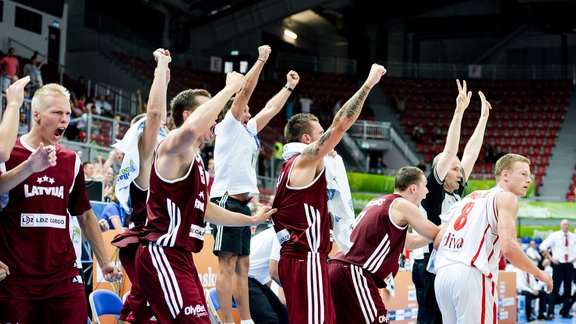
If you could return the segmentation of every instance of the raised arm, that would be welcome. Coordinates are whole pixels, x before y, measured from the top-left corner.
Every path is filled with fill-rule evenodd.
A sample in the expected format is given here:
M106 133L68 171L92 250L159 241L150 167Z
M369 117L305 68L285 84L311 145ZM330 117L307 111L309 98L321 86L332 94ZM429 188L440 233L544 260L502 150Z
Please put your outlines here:
M24 90L30 79L28 75L11 84L6 91L6 98L7 104L0 125L0 163L4 162L8 160L13 147L16 141L18 131L19 119L19 110L24 101Z
M231 107L231 112L237 120L241 120L244 109L247 105L250 98L258 82L259 77L264 65L268 59L271 52L271 47L267 45L263 45L258 48L259 55L257 60L252 67L248 72L245 77L245 81L244 85L239 93L237 94Z
M368 95L371 90L380 80L382 76L386 73L386 69L382 66L377 64L373 64L368 77L362 86L340 109L336 114L331 125L325 133L321 135L318 140L308 145L303 151L301 155L296 161L295 168L301 171L297 173L299 180L292 176L290 177L290 185L307 184L323 169L323 158L334 150L346 131L354 124L360 114L361 110Z
M157 141L158 132L162 124L166 119L167 91L170 76L170 72L168 66L171 61L170 51L162 49L158 49L152 54L157 62L157 66L154 73L154 79L150 91L146 114L146 120L143 133L138 143L139 148L140 168L140 172L135 180L138 185L143 188L147 188L149 183L150 171L153 154Z
M485 131L489 115L489 113L492 108L491 104L487 101L483 93L480 90L478 93L481 99L481 115L477 125L472 135L467 143L463 153L461 164L464 171L464 180L467 181L473 169L475 163L481 150Z
M439 159L436 167L436 171L439 179L443 181L445 178L450 168L453 159L457 156L460 138L461 124L464 112L469 105L472 93L471 91L467 91L467 85L465 79L462 84L456 79L459 93L456 99L456 108L451 122L449 128L444 149Z
M7 192L15 187L34 173L42 171L56 164L56 154L53 146L44 146L42 142L41 142L38 148L29 156L27 160L5 173L0 175L0 194Z
M195 141L199 137L206 133L214 123L218 115L225 105L229 98L233 95L242 87L244 80L244 76L236 72L232 72L227 74L226 82L226 86L212 98L200 106L193 112L189 116L181 127L170 132L159 148L160 152L170 155L178 155L187 152Z
M539 280L545 283L549 292L552 291L552 280L548 274L535 266L523 251L516 238L516 216L518 212L518 198L510 192L503 192L498 195L496 201L498 216L498 234L501 241L501 250L503 255L516 267L524 271L532 274Z
M269 122L275 115L279 113L285 104L287 100L298 83L300 78L297 72L291 70L287 73L286 78L286 85L274 96L268 101L263 109L254 117L256 121L257 125L257 131L260 132Z

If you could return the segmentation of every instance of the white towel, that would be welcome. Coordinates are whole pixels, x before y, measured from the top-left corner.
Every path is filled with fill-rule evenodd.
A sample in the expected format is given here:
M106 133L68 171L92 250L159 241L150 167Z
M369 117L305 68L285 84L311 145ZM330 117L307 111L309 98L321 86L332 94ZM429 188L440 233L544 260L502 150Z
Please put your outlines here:
M130 200L130 192L129 190L131 182L139 175L139 160L138 141L143 132L146 118L144 117L130 127L124 136L124 138L111 146L125 153L118 176L115 192L121 206L130 215L132 211ZM166 137L166 133L161 126L157 138L157 142L159 142Z
M345 168L342 158L338 154L334 157L330 156L324 156L328 195L328 208L334 220L332 237L341 251L344 253L348 252L352 244L350 241L350 235L355 218L352 198ZM283 160L288 160L296 154L301 153L307 144L295 142L284 145Z

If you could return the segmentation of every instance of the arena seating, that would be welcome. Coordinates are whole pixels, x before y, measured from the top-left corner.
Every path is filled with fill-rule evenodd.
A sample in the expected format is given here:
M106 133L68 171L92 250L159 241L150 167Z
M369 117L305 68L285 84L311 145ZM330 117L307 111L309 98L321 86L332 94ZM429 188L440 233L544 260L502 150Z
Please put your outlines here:
M463 118L459 153L463 152L464 146L473 132L480 114L480 101L476 92L482 90L493 107L486 130L484 144L493 142L496 153L515 152L529 157L533 163L532 172L539 187L548 164L561 123L564 117L571 90L570 80L539 81L509 80L470 80L467 88L473 92L472 101ZM415 125L422 124L425 130L423 140L416 144L418 153L422 154L426 162L430 163L435 155L442 151L445 137L454 111L457 89L455 80L404 79L390 78L383 85L384 92L392 99L395 95L401 100L405 100L405 110L399 113L401 121L410 136ZM473 171L472 178L489 178L493 172L493 163L484 160L485 153L483 148ZM432 129L437 125L442 132L441 141L437 144L432 141Z

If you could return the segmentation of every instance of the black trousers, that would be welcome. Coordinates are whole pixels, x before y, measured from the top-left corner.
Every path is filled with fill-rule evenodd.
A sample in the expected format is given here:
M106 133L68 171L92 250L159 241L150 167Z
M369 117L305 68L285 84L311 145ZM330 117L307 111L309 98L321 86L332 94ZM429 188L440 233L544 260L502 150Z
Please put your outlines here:
M525 296L526 308L526 317L528 321L535 318L535 316L532 312L532 302L534 299L538 299L539 307L538 317L544 316L546 310L546 306L549 301L549 294L542 290L537 296L527 291L522 291L517 294Z
M249 277L248 280L249 295L250 313L252 318L255 323L272 324L289 324L288 315L286 307L281 302L276 295L267 285L263 285L254 278Z
M416 289L418 308L417 324L442 324L442 318L436 299L434 286L435 275L425 270L428 264L430 254L426 253L423 260L415 260L412 271L412 279Z
M563 301L563 305L560 311L560 315L567 315L569 312L572 304L571 301L571 290L574 273L574 268L572 263L560 263L558 264L552 264L553 272L553 279L554 285L552 293L550 299L548 309L548 314L553 316L554 312L554 305ZM562 284L565 289L562 296L559 295L559 291Z

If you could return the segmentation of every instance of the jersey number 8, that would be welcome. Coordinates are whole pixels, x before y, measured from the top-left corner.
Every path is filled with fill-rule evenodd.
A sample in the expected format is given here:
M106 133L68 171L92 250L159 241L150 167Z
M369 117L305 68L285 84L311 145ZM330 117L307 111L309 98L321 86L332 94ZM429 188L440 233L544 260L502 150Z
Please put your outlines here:
M454 229L457 231L463 228L466 224L468 215L472 209L474 205L474 202L468 202L463 206L461 215L455 220L454 225Z

